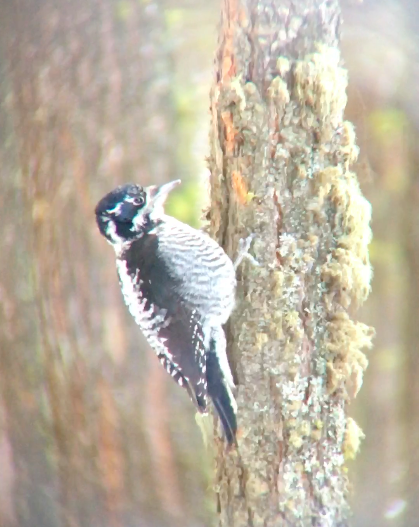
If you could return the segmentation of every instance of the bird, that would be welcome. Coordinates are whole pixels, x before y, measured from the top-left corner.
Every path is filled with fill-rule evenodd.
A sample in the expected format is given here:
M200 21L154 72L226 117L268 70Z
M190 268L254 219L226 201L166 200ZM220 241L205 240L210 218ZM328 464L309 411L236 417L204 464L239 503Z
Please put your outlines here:
M236 444L237 424L237 406L233 392L235 387L226 352L226 339L223 326L228 321L235 304L236 278L234 264L219 244L203 231L194 228L165 213L164 206L169 193L180 184L180 179L159 186L153 185L146 187L132 183L119 186L104 196L97 205L95 211L97 224L100 232L115 250L116 264L122 294L129 311L168 374L187 392L198 411L203 414L207 413L208 401L212 401L221 422L225 437L229 446Z

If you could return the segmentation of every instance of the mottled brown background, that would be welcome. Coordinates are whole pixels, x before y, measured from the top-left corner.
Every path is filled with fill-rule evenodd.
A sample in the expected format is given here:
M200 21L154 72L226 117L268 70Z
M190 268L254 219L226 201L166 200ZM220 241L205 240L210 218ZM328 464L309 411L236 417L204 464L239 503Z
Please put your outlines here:
M208 526L215 511L210 491L211 458L205 450L188 398L165 376L123 306L115 274L112 250L97 233L92 211L99 197L121 181L160 182L179 177L184 181L181 191L170 200L170 210L179 218L197 225L205 198L209 92L220 8L219 1L186 0L0 0L0 405L0 525L5 527L108 526ZM372 293L360 317L377 329L377 335L362 389L351 411L367 435L360 454L349 466L353 487L354 526L416 526L419 489L419 300L419 66L419 6L415 0L345 1L342 50L350 78L347 117L356 124L361 154L356 168L364 191L373 204L374 239L370 252L375 271Z

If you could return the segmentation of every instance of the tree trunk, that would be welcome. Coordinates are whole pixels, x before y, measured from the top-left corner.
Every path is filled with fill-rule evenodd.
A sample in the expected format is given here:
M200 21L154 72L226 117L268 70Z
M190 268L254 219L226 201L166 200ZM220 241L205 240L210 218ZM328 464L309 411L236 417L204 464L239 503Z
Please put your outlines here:
M229 346L238 386L239 439L237 452L225 453L221 441L217 455L216 489L221 526L311 525L326 526L346 525L349 512L347 502L348 484L344 462L356 453L362 433L354 421L347 416L347 404L360 388L367 360L361 349L371 347L371 329L352 319L353 313L369 294L371 274L367 247L370 240L370 206L360 193L356 175L349 170L358 153L353 126L342 118L346 102L347 72L340 66L339 41L340 14L338 0L267 1L225 0L216 63L216 76L211 95L212 116L210 165L212 206L209 215L212 233L232 256L236 252L239 238L255 233L252 251L261 266L244 263L239 272L238 306L229 325Z

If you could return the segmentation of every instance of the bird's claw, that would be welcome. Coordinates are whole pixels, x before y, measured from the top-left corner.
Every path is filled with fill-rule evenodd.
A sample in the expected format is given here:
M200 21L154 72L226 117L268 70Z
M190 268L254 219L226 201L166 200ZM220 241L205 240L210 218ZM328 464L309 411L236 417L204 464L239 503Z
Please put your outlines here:
M248 252L252 243L257 234L253 233L248 236L239 240L239 244L238 253L236 258L234 262L234 269L236 270L241 263L245 259L249 260L252 265L256 266L260 266L259 262Z

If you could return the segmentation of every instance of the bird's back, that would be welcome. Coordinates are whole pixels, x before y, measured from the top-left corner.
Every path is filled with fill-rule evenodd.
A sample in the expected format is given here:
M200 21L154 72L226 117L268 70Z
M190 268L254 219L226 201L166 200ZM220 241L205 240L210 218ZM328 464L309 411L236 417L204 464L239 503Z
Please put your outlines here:
M232 311L234 304L236 281L233 263L220 246L206 234L178 221L167 215L162 222L155 226L149 235L156 235L158 240L156 250L157 259L166 269L171 278L170 285L173 294L189 304L191 308L197 309L203 318L208 319L215 325L225 323Z

